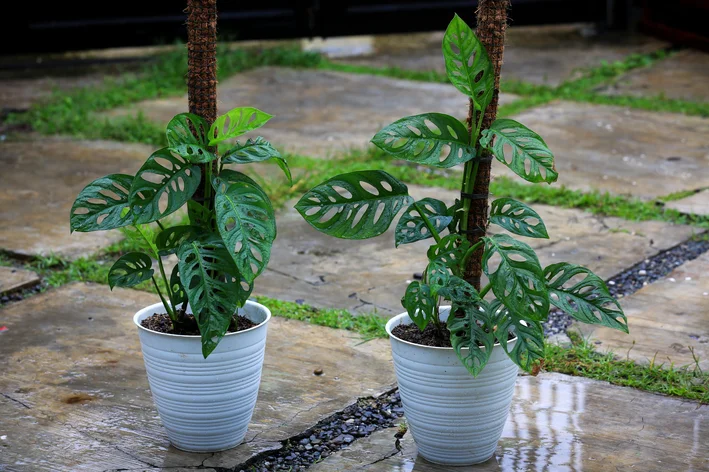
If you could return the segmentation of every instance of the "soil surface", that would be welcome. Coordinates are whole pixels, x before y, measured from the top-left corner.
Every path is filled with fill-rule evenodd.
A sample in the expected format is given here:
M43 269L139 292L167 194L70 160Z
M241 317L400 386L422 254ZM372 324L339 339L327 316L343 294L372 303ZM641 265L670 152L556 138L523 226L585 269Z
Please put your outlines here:
M420 331L418 327L414 324L405 325L401 324L397 326L392 330L392 334L396 337L402 340L421 345L433 347L451 347L450 336L450 332L447 327L445 322L441 322L441 332L437 331L434 323L429 323L426 327L424 331Z
M182 335L200 335L197 324L193 315L185 315L185 321L176 331L168 314L164 312L160 314L156 313L142 320L140 325L149 330L162 333ZM239 315L232 318L232 321L227 332L235 332L245 330L256 326L257 324L245 317Z

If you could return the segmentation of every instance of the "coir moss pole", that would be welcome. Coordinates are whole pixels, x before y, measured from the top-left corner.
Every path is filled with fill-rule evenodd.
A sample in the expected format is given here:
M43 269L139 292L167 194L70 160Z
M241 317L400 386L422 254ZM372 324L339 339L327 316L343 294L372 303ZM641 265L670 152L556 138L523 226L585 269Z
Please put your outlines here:
M477 12L477 23L476 34L479 40L485 47L493 66L495 80L493 97L485 112L481 128L486 130L495 119L497 114L499 92L500 72L503 60L504 44L507 21L507 10L509 6L509 0L480 0ZM471 201L467 227L470 231L466 232L467 239L473 244L477 243L485 234L488 221L488 199L491 163L490 152L481 148L478 143L476 151L478 156L483 157L478 163L472 191L463 190L478 197ZM464 275L465 279L479 291L482 271L482 257L484 247L480 246L468 260ZM474 112L474 106L471 99L467 124L470 132L473 126L472 119Z

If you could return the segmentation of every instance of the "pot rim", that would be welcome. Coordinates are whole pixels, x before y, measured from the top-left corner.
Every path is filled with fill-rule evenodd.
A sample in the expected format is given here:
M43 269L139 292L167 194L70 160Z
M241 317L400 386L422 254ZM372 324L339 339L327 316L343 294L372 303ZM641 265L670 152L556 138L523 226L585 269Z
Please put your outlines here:
M143 327L138 319L139 315L146 310L154 309L156 307L164 307L162 301L148 306L147 306L137 311L133 317L133 322L139 329L151 334L174 338L189 339L201 339L201 335L181 335L169 333L164 333L151 330ZM269 322L272 316L270 309L264 305L251 300L247 300L244 306L251 305L255 305L266 311L266 318L260 323L248 329L235 332L227 332L224 337L240 335L260 328Z
M397 337L392 332L394 322L408 316L408 312L404 312L389 319L385 326L385 329L390 338L392 338L402 343L421 348L445 351L453 351L453 347L448 347L428 346L407 341ZM451 305L441 305L438 310L447 309L451 309ZM508 340L508 343L517 341L516 335L513 339ZM502 345L498 342L493 344L493 348ZM478 346L479 349L484 349L486 348ZM413 324L413 321L410 322L405 324ZM405 323L396 323L400 325Z

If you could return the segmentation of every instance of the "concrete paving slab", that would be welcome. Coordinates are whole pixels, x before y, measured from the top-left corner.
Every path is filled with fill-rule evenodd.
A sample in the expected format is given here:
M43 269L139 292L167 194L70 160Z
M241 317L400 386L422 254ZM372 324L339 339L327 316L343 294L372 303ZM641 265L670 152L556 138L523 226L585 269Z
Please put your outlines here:
M196 467L234 467L259 452L277 447L281 441L304 430L322 418L349 405L360 396L377 395L389 389L394 382L388 341L379 339L363 343L355 334L276 317L272 318L259 398L245 443L231 450L215 454L193 454L180 451L170 446L151 398L132 314L158 299L154 294L123 289L109 290L107 286L87 284L70 284L1 309L0 316L8 330L0 335L0 356L3 360L3 374L0 380L0 438L0 469L16 470L14 464L22 463L26 471L58 471ZM325 372L320 377L312 374L317 367Z
M709 190L702 190L689 197L669 202L665 205L667 208L674 209L683 213L701 215L709 215Z
M555 86L574 77L578 69L598 66L604 61L610 62L621 60L628 55L652 52L665 47L666 43L642 35L598 34L592 25L586 24L564 25L511 27L507 31L507 41L502 72L502 78ZM402 35L362 36L357 43L351 40L344 47L361 51L361 56L341 59L343 63L424 71L434 70L445 72L441 49L443 32ZM343 55L342 48L329 48L324 44L319 48L329 54L332 50L335 56Z
M69 224L70 209L78 193L92 180L111 173L135 173L154 149L148 146L104 141L81 141L59 138L33 138L28 141L7 141L0 144L0 221L7 224L0 225L0 248L21 256L56 255L71 259L94 253L123 236L118 232L70 233Z
M705 253L696 259L685 263L677 268L666 277L645 287L621 301L628 319L629 335L613 333L611 329L586 325L578 325L582 333L598 343L597 350L608 350L622 357L628 357L638 362L646 363L655 358L655 363L674 364L675 366L694 365L692 349L699 360L700 365L705 371L709 366L709 274L707 270L709 266L709 253Z
M548 373L536 377L524 376L518 378L510 415L494 457L478 466L453 468L432 464L419 456L411 434L406 434L401 442L402 452L396 451L394 439L397 427L379 431L334 454L308 470L314 472L394 472L505 471L604 472L609 470L659 472L680 470L709 471L709 458L704 447L709 441L709 406L582 378Z
M2 295L24 289L35 285L40 282L39 276L35 273L29 270L11 267L0 266L0 295Z
M518 114L514 118L543 136L554 155L559 178L556 184L582 190L597 190L614 194L625 194L648 199L681 191L709 187L709 141L705 138L709 133L709 119L705 118L596 105L559 101ZM511 176L524 183L503 165L495 165L492 173Z
M626 95L651 97L662 95L667 98L703 102L709 101L709 58L709 53L693 50L683 50L669 58L658 62L649 67L632 70L621 77L614 83L606 88L603 93L611 95Z
M377 131L401 117L433 111L447 113L464 120L467 113L467 101L452 85L398 80L384 77L313 70L302 70L273 67L265 67L237 75L220 83L218 90L218 110L220 114L239 106L254 106L275 116L267 125L251 134L260 135L291 152L297 152L320 157L327 157L353 149L360 149L366 146ZM113 110L107 115L118 116L142 111L146 117L164 125L175 115L187 109L187 97L143 101L129 108ZM514 96L503 94L500 102L505 103L515 100Z
M273 248L270 265L255 284L255 293L286 300L302 300L317 307L344 308L358 312L377 312L388 317L402 312L400 300L413 274L422 272L426 264L426 253L430 240L394 247L394 225L384 234L376 238L360 241L342 240L323 235L309 226L293 208L294 202L290 202L278 216L278 236ZM641 261L690 237L694 230L687 226L676 226L657 221L634 222L596 216L579 210L563 209L542 205L533 205L544 220L551 236L549 240L524 239L539 251L540 260L545 265L556 262L569 261L587 266L603 278L608 278ZM410 186L410 194L418 199L428 196L440 199L450 206L459 193L448 190Z

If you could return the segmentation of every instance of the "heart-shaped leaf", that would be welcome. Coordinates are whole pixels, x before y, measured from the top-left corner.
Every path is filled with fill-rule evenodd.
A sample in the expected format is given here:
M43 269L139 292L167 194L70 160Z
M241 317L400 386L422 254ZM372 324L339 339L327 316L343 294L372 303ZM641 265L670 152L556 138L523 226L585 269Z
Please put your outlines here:
M553 183L559 178L554 165L554 157L544 141L539 135L523 125L511 119L499 119L494 121L489 129L483 130L480 140L480 145L491 151L498 160L509 167L515 173L527 181L535 183L542 182ZM509 145L511 150L509 158L504 154L504 145Z
M544 358L545 349L543 328L539 321L523 318L503 306L498 299L490 304L490 309L496 323L495 337L508 355L515 363L527 372L531 372L536 364ZM517 338L514 347L510 350L508 345L510 334Z
M570 316L585 323L598 324L623 331L628 332L627 320L620 305L616 299L611 296L604 281L585 267L564 262L549 265L544 270L544 274L550 294L550 302Z
M182 113L173 117L167 125L166 134L167 142L170 147L175 147L184 144L189 144L198 145L206 148L208 145L208 134L209 126L206 120L199 116L191 113Z
M268 197L258 184L244 174L234 171L224 170L215 181L215 206L218 229L227 248L244 279L251 282L264 270L270 258L271 247L276 236L276 227L274 211Z
M484 272L488 275L493 293L511 312L522 314L526 319L543 320L548 316L549 306L549 296L544 278L543 272L538 259L533 249L525 243L518 241L505 234L498 234L491 237L484 237L485 246L482 263ZM497 268L491 267L491 261L494 256L498 263Z
M413 162L441 168L448 168L470 160L475 157L475 147L469 145L469 137L467 129L459 120L444 114L436 113L429 113L420 115L405 117L384 128L375 135L371 142L393 156Z
M491 319L490 306L478 297L461 303L454 302L446 323L450 333L451 344L458 357L469 372L475 377L480 373L489 360L495 341Z
M93 181L80 192L71 209L70 216L70 225L71 231L86 232L114 229L132 224L133 215L129 211L129 193L133 180L133 176L122 174L111 174Z
M188 297L181 280L179 273L179 264L174 266L171 273L169 282L171 290L171 295L170 301L172 307L177 308L181 305L188 302Z
M181 225L167 228L159 233L156 238L155 245L156 245L160 256L167 256L175 253L180 246L186 241L196 238L202 231L200 227L188 225Z
M173 152L179 155L189 162L194 163L208 163L216 159L216 154L212 153L208 148L198 144L190 144L186 143L170 147L169 149Z
M245 164L265 161L274 158L285 174L291 184L292 178L290 170L286 161L277 150L267 141L261 137L257 137L255 140L249 139L243 145L237 142L236 146L226 152L222 159L222 164Z
M201 172L199 166L191 163L182 157L172 152L166 147L153 153L139 170L134 179L131 187L129 201L137 223L150 223L162 218L176 211L181 207L192 197L199 185L201 177ZM165 202L160 202L164 195Z
M234 261L218 235L206 235L199 239L185 242L177 251L178 259L179 275L197 321L202 341L202 351L205 358L213 351L226 332L238 306L242 306L252 291L252 285L243 280Z
M428 285L415 280L408 285L404 296L401 301L402 304L411 319L422 332L424 330L433 317L436 306L436 300L432 294Z
M498 225L514 234L534 238L548 238L547 230L542 219L535 211L525 204L516 200L509 198L501 198L492 202L489 220L492 223Z
M432 246L428 249L427 254L429 260L442 262L445 266L449 268L454 275L460 276L462 269L461 265L464 257L467 251L470 247L470 243L464 238L457 234L451 234L442 238L440 242Z
M460 91L470 97L474 104L476 110L483 111L487 108L492 98L494 89L494 72L485 47L479 42L472 29L456 14L444 34L443 45L443 52L447 75L452 84Z
M299 201L295 207L307 222L320 231L332 236L348 239L365 239L380 235L387 230L400 209L414 200L409 196L407 186L386 172L367 170L338 175L318 185L306 193Z
M424 213L439 234L445 230L453 218L447 215L447 209L445 204L439 200L431 198L425 198L411 205L410 205L402 215L397 224L395 230L395 245L406 244L433 237L425 222L419 213L417 207Z
M210 128L208 134L209 141L208 145L213 146L225 140L237 137L262 126L273 117L273 116L252 107L243 107L230 110L229 112L217 118Z
M123 287L132 287L146 280L150 280L154 273L152 266L152 260L147 254L136 252L131 252L123 255L115 262L109 271L108 276L109 287L112 289L116 286Z

